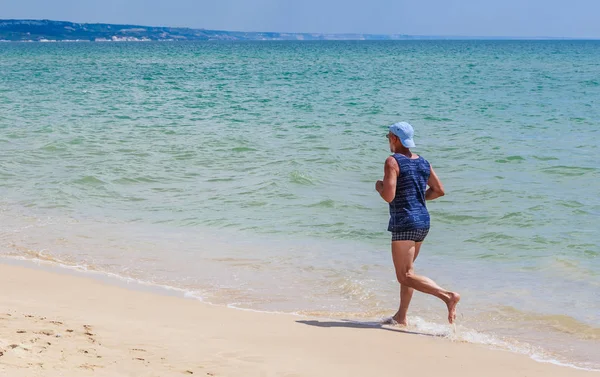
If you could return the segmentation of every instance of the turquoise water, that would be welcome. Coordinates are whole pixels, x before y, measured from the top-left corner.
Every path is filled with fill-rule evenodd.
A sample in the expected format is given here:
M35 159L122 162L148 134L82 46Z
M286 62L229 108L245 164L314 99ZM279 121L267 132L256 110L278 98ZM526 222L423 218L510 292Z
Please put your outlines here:
M600 42L407 41L403 42L127 43L1 44L0 54L0 255L44 260L177 288L209 302L247 308L369 320L394 314L399 296L390 259L387 208L374 190L374 182L381 178L388 149L385 126L400 120L410 121L416 128L417 152L429 160L442 180L448 195L429 204L433 228L416 265L417 271L462 294L459 338L527 353L537 358L600 369L600 255L599 216ZM443 304L419 294L410 310L413 326L421 331L447 333Z

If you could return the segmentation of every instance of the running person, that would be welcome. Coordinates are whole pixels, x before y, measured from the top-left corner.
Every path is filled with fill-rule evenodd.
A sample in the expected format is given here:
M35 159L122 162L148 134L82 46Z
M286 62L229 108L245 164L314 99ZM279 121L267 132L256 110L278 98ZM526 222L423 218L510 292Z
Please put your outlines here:
M401 284L399 310L391 319L401 325L407 326L407 313L414 289L438 297L447 305L449 323L453 323L456 317L456 307L460 299L460 295L442 288L429 278L415 274L413 264L429 231L430 223L430 217L426 205L426 200L433 200L444 195L444 187L428 161L409 150L415 147L413 138L414 131L411 125L405 122L400 122L390 126L388 136L390 151L394 154L387 158L385 162L383 181L379 180L376 184L376 190L385 201L389 203L390 217L388 229L392 234L392 256L398 282Z

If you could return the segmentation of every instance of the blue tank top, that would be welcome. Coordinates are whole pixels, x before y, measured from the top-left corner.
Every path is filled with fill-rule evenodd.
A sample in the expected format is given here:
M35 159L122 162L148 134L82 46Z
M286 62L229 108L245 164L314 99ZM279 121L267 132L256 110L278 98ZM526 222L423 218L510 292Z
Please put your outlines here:
M429 162L420 156L416 159L412 159L400 154L393 155L398 164L400 172L397 179L395 199L389 204L390 216L388 231L393 232L397 232L408 231L418 229L428 229L430 226L430 217L426 205L425 195L430 174L431 168Z

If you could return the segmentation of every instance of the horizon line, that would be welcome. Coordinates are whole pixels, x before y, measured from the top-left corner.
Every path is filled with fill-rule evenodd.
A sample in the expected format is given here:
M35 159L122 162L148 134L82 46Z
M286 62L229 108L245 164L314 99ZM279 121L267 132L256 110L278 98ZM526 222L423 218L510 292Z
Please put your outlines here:
M346 32L296 32L274 31L249 31L216 29L210 29L198 27L180 26L168 26L164 25L160 26L123 23L93 22L78 22L61 20L24 18L22 19L11 18L5 19L0 18L0 22L11 21L38 21L59 22L86 25L103 25L126 26L132 26L154 28L163 28L182 29L212 31L231 33L266 34L270 33L298 35L346 36L358 35L367 36L400 36L405 37L434 39L438 38L455 39L486 40L554 40L589 41L600 40L600 36L596 37L579 37L557 36L507 36L491 35L487 36L475 35L451 35L435 34L431 35L421 34L382 33Z

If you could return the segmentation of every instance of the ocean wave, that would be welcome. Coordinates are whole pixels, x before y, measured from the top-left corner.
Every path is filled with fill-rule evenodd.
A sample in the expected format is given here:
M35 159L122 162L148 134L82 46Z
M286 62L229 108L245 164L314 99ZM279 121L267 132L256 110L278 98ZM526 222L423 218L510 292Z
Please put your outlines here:
M524 323L528 323L532 326L543 328L547 328L557 332L570 335L582 340L589 340L593 341L600 340L600 327L596 327L592 325L584 323L570 316L557 314L544 314L522 311L512 307L503 306L498 308L499 314L512 321Z
M539 170L546 174L556 175L561 176L569 177L584 176L590 174L597 173L599 169L595 168L589 168L577 166L553 166L555 167L550 167Z
M98 186L106 184L104 181L94 176L86 176L79 179L73 181L74 185L75 184Z
M317 183L316 179L315 179L306 173L301 172L297 170L293 170L289 175L290 178L290 182L295 184L302 185L307 185L309 186L314 185Z

